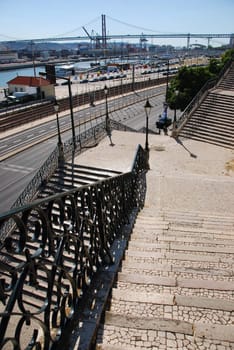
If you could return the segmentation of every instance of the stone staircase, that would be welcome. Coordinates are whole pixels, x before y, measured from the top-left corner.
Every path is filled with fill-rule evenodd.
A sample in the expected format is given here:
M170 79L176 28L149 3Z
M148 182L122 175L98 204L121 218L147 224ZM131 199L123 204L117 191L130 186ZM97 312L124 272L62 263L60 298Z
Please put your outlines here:
M109 169L93 167L84 165L79 165L71 163L65 163L60 165L52 176L46 184L46 185L41 188L38 194L38 198L43 198L54 194L63 192L79 187L99 181L106 179L106 178L115 176L120 174L121 172Z
M230 90L234 91L234 64L233 62L230 68L224 75L224 76L219 82L217 86L217 88L225 90Z
M225 350L234 348L234 277L233 273L234 233L234 217L194 212L171 211L167 212L160 211L156 213L152 208L144 208L138 216L117 280L110 297L109 307L104 316L97 335L96 349L108 350L157 349L161 350L176 349L184 350L193 349Z
M221 80L219 82L215 89L209 91L206 97L192 115L179 133L179 136L213 144L233 149L234 147L234 116L233 112L234 108L234 63L232 65Z
M6 289L8 288L14 279L14 270L18 270L27 260L27 255L25 251L30 252L31 256L37 256L39 249L45 245L45 239L40 233L38 222L38 213L36 210L31 212L28 220L29 224L27 232L27 241L24 242L25 246L23 251L17 250L17 246L20 246L19 239L21 233L17 228L11 235L10 241L8 249L5 248L1 250L0 263L4 263L6 267L1 269L1 281ZM122 173L112 170L79 165L68 163L63 163L57 170L47 183L38 193L37 199L44 198L57 193L67 191L77 187L96 182ZM47 271L51 271L54 263L54 254L49 254L43 258L43 264L38 264L36 278L32 273L31 281L27 280L22 291L22 299L25 309L38 313L37 318L44 322L42 309L44 309L48 295L48 283L50 275ZM53 228L53 232L59 235L64 234L65 229L69 229L69 225L64 221L63 227L60 223L60 212L58 203L54 203L52 211L53 223L50 223ZM75 252L73 245L68 252L64 252L63 257L63 268L67 271L74 269L74 263L72 259ZM17 305L15 305L16 316L12 316L10 326L8 327L9 337L12 336L15 326L19 320L20 311ZM51 307L56 309L60 295L58 291L55 287L51 292ZM60 287L66 294L67 283L61 280ZM30 334L30 327L24 332L25 340ZM23 349L29 349L22 338L21 343ZM4 311L5 305L1 301L0 306L0 313ZM85 243L89 244L89 234L86 234ZM15 248L10 249L10 245ZM77 199L78 203L81 200ZM68 207L70 203L68 200Z

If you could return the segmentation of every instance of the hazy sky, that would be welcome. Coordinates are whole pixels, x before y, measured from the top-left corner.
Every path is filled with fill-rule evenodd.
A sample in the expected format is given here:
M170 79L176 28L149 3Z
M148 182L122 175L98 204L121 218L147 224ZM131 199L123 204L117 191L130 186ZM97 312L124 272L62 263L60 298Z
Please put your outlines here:
M85 35L82 26L85 26L88 31L101 34L101 15L106 14L106 26L108 34L134 34L149 33L153 34L170 33L234 33L234 0L143 0L61 0L0 0L0 41L19 39L28 39L59 36L66 36ZM217 39L211 44L216 45L228 42L224 39ZM155 39L151 42L155 44L160 43L159 40ZM204 44L205 42L198 38L197 42ZM171 41L172 44L180 44L175 42ZM185 39L183 39L185 46L186 44Z

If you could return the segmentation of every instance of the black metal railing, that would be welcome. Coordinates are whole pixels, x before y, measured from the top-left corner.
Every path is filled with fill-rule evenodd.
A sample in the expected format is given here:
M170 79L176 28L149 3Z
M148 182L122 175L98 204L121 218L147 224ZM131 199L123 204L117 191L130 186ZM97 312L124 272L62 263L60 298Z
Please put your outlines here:
M59 164L59 149L57 145L54 150L42 165L28 184L11 207L11 209L20 207L25 205L34 199L38 192L38 191L43 184L48 181L57 168ZM74 149L73 139L67 141L63 144L63 148L64 158L67 161L72 159L78 154L88 147L95 146L100 140L106 136L105 127L105 121L91 127L76 137L76 148ZM5 237L7 233L11 228L14 223L12 220L8 220L1 229L1 234L0 238Z
M204 85L195 96L185 109L178 119L174 126L172 136L177 136L182 127L183 127L192 114L200 105L207 95L210 89L212 89L223 77L225 73L231 65L233 61L234 60L229 60L223 67L217 77L211 79L207 81Z
M138 146L131 171L96 183L71 190L65 193L57 194L11 210L0 216L0 228L10 219L14 224L6 235L0 234L0 334L0 348L4 350L10 348L19 349L42 349L47 350L56 345L67 323L72 317L80 301L84 300L86 292L98 268L106 264L111 264L114 258L111 254L110 249L111 245L121 232L121 228L127 221L132 212L140 209L144 204L146 185L146 155L142 147Z

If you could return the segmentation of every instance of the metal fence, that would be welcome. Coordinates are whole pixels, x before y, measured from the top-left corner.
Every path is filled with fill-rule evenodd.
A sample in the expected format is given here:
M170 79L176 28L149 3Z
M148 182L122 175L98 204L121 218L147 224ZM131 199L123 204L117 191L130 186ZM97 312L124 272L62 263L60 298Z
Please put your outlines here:
M176 123L175 123L173 131L173 136L177 136L182 128L195 110L198 108L207 95L210 89L211 89L217 85L231 65L233 61L234 60L229 60L223 67L218 76L215 78L208 80L205 84L199 91L196 95L188 105L180 116Z
M106 264L111 264L113 260L110 249L114 241L121 233L121 229L128 220L130 215L140 209L144 203L146 188L146 155L142 147L138 146L131 171L102 181L63 193L54 195L11 210L6 214L0 216L0 228L10 219L14 224L6 236L0 240L0 348L5 350L10 348L19 349L41 349L48 350L58 342L68 321L72 319L74 312L82 299L83 301L93 278L100 267Z

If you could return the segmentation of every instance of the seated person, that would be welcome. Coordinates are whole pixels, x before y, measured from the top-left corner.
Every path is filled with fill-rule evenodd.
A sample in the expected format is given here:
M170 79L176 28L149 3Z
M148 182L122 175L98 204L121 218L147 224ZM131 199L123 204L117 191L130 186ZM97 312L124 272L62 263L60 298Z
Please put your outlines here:
M165 123L167 120L167 115L164 111L163 114L158 117L160 117L159 120L160 123Z

